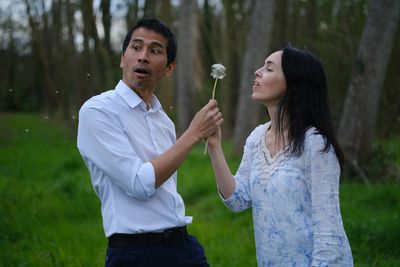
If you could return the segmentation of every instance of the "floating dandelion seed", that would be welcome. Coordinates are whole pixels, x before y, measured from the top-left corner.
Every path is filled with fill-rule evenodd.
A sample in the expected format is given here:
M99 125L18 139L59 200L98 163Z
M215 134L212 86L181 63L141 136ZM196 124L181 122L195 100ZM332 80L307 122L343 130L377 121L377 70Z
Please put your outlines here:
M76 116L74 114L72 117L72 120L75 120L76 118Z
M92 75L90 73L86 73L86 76L89 77Z
M212 93L212 99L216 98L215 97L215 92L218 79L223 79L225 76L225 67L221 64L213 64L211 67L211 75L215 80ZM207 139L204 151L204 155L205 154L207 153L208 145L208 139Z
M12 90L11 88L7 91L12 92L13 92L13 88Z
M29 129L25 129L25 131L27 134L30 130Z
M173 107L174 106L169 106L169 110L170 108L172 111Z
M59 94L59 91L57 90L54 92L57 94Z
M46 120L50 119L48 118L50 117L46 115L44 118Z

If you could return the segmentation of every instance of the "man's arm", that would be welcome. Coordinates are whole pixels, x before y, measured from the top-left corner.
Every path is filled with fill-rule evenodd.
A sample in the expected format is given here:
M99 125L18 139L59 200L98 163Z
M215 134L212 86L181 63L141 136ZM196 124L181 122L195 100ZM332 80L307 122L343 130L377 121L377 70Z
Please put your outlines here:
M157 188L163 184L179 167L183 162L195 144L199 141L211 135L223 122L222 114L220 113L215 100L210 100L209 103L198 112L196 114L188 128L171 148L161 155L151 160L155 173L155 187Z

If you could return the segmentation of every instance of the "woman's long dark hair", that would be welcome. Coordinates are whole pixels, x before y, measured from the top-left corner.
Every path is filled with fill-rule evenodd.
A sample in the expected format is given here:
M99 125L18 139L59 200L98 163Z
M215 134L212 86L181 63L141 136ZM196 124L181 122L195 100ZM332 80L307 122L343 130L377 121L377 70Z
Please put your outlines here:
M335 136L331 123L330 112L328 104L327 80L323 66L319 58L309 52L286 45L283 49L282 60L282 68L287 84L287 89L285 94L278 106L277 113L277 127L278 131L282 136L284 127L288 126L289 154L300 156L304 149L304 140L306 131L311 127L315 127L325 140L325 146L322 152L327 152L332 144L339 161L340 167L343 168L344 158L344 154ZM284 117L289 117L288 125L284 125Z

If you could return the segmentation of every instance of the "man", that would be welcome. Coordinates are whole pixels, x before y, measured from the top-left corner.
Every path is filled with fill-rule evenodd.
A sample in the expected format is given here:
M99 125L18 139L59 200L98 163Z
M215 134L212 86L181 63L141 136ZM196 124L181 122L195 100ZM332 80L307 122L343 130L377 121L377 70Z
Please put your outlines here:
M175 69L176 43L174 35L167 26L157 19L145 19L138 22L127 35L124 42L120 65L124 75L116 88L89 99L82 107L79 114L78 141L78 148L90 172L94 189L101 202L103 224L108 243L106 266L208 266L203 247L199 244L195 238L187 233L186 225L191 223L192 218L185 216L184 203L177 191L177 178L176 171L196 143L212 134L222 123L223 119L215 101L211 101L196 114L188 129L176 141L174 124L167 116L153 93L162 78L171 75Z

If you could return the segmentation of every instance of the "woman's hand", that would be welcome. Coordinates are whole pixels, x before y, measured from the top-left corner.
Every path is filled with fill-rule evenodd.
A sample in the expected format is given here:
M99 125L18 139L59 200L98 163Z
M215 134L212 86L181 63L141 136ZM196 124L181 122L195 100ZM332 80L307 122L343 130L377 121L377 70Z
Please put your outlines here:
M221 129L219 126L208 138L208 145L210 149L217 147L221 145L221 138L222 134L221 133Z
M219 110L216 100L210 100L208 104L202 108L199 112L197 112L195 116L191 122L187 131L190 134L195 137L198 141L207 138L215 132L223 122L223 118L221 113Z

